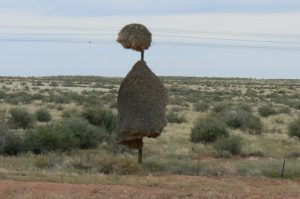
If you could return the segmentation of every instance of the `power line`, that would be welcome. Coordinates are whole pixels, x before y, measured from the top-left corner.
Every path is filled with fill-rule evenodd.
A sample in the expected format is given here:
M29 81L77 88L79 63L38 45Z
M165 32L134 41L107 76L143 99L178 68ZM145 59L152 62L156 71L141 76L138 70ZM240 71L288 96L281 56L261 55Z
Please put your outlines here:
M275 46L250 45L228 44L222 44L202 43L195 43L175 42L165 42L159 41L161 42L154 42L153 44L154 46L158 45L175 46L180 46L201 47L206 47L223 48L227 48L256 49L262 49L277 50L296 51L300 51L300 47ZM58 43L67 43L71 44L71 43L92 44L116 44L116 42L109 41L89 40L77 40L47 39L18 39L4 38L0 38L0 41L5 42L37 42Z
M234 41L250 42L265 43L291 44L295 45L296 44L300 44L300 42L298 41L287 41L269 40L245 39L225 38L214 37L196 36L176 35L168 34L156 34L153 36L162 37L166 37L170 38L175 37L175 38L194 39L204 39L215 40ZM116 36L116 34L104 33L25 33L20 33L22 32L15 33L9 32L6 33L0 32L0 35L19 35L42 36Z
M207 30L191 29L186 29L182 28L178 29L174 28L150 28L155 32L180 33L193 34L206 34L234 36L242 36L269 37L279 37L296 38L300 38L300 33L289 34L285 33L265 33L253 32L231 31L211 31ZM31 30L45 29L48 30L79 30L100 31L111 31L118 32L120 28L121 27L113 26L80 26L82 27L76 26L43 26L39 25L29 26L21 25L17 26L9 25L0 25L0 28L5 29Z
M230 44L221 44L203 43L193 43L175 42L159 42L158 44L167 45L178 46L182 46L201 47L209 47L228 48L245 48L256 49L260 49L279 50L296 51L300 51L300 46L298 47L294 47L276 46L271 46L253 45L248 45Z

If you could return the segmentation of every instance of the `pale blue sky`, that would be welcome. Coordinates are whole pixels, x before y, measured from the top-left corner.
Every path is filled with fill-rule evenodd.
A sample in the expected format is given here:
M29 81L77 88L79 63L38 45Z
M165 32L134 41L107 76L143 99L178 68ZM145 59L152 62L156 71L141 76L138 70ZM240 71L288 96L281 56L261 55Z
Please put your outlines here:
M151 69L159 75L209 76L228 77L285 78L300 78L300 2L295 0L205 0L201 1L197 0L155 0L151 1L139 0L113 0L109 1L87 0L54 0L50 1L30 0L0 0L0 76L10 76L81 75L124 76L139 57L139 53L131 50L125 50L115 42L118 31L122 26L132 22L144 23L152 31L154 44L146 53L146 60ZM84 43L50 42L48 40L73 41L84 41ZM197 44L197 46L164 44L173 43ZM31 42L27 40L43 40L43 42ZM100 32L109 35L92 35ZM62 29L54 29L54 27L62 27ZM165 33L169 37L162 37ZM269 41L267 42L252 42L257 41ZM92 41L91 45L86 41Z

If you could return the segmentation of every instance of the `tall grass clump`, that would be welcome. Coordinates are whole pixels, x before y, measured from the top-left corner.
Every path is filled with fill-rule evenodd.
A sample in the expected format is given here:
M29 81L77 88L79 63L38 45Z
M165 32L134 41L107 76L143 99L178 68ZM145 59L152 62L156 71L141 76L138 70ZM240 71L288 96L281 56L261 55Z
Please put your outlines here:
M226 124L222 121L218 119L211 116L210 117L204 118L197 121L191 131L191 133L190 138L192 142L197 143L209 143L214 142L217 138L221 137L225 137L228 136L228 132Z

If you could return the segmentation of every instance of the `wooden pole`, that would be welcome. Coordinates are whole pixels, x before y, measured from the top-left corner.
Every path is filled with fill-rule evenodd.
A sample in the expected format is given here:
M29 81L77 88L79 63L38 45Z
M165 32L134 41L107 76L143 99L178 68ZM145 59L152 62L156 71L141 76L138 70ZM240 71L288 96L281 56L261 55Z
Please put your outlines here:
M144 61L144 51L141 51L141 61Z
M143 148L144 142L143 144L143 139L141 139L141 144L139 149L137 150L139 150L138 161L139 164L142 164L143 160Z
M139 148L141 149L138 149L138 164L142 164L142 160L143 148Z
M199 177L200 167L200 151L198 151L198 155L197 168L197 174Z
M286 160L286 155L285 153L283 164L282 166L281 179L283 179L284 175L285 164Z

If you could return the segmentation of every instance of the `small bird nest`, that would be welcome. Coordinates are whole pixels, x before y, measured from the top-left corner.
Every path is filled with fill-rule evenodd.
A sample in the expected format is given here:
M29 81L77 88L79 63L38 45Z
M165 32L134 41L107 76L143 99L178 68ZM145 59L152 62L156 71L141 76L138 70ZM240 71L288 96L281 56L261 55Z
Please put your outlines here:
M168 100L166 90L164 86L156 75L149 69L144 61L138 61L133 67L123 81L119 90L117 105L118 111L118 128L117 143L122 144L135 149L140 149L143 145L142 138L144 137L155 138L159 136L167 123L165 112L166 105Z
M151 46L152 37L151 33L144 25L140 24L129 24L122 28L122 29L119 33L119 35L117 39L118 42L121 43L124 48L128 49L130 48L137 51L143 51Z

